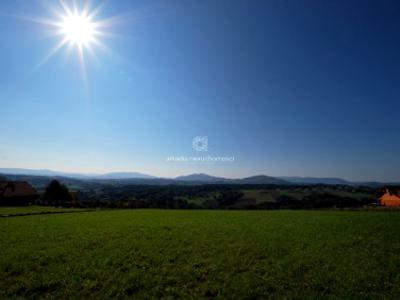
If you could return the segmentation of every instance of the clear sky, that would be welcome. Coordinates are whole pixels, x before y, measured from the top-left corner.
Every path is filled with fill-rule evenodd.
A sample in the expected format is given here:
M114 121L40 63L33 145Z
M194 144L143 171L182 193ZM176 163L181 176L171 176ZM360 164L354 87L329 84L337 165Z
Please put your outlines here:
M286 1L282 0L242 1L225 0L182 1L105 1L95 20L110 19L107 35L97 37L105 48L93 46L93 55L84 49L86 77L82 72L77 49L64 47L44 62L45 56L63 37L51 35L53 27L33 20L58 20L51 8L62 11L53 1L0 1L0 167L41 168L78 172L136 171L159 176L174 176L195 172L205 172L217 176L238 177L259 174L275 176L325 176L361 180L400 180L400 1ZM235 156L235 162L203 163L166 162L166 157L182 155ZM197 152L192 149L192 138L196 136L208 136L208 152ZM103 2L91 1L92 7L96 7Z

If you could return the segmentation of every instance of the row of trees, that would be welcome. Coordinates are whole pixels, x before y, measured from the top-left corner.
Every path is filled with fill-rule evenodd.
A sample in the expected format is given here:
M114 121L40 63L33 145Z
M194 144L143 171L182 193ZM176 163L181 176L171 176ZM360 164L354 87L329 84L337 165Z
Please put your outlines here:
M325 192L312 191L307 191L303 197L293 197L277 192L277 196L274 201L266 202L259 202L255 199L245 197L238 187L222 186L137 186L116 187L110 186L105 187L101 190L81 191L75 193L71 193L66 186L54 179L47 187L43 195L40 200L40 204L47 205L69 207L96 207L119 208L155 208L188 209L202 208L215 209L296 209L360 207L371 204L371 197L351 197ZM201 199L201 201L195 202L187 200L194 198Z

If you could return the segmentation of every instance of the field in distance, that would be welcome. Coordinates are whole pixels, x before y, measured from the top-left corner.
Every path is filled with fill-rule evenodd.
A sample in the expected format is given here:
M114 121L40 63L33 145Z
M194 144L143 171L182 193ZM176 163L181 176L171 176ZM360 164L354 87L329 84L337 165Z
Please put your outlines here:
M20 297L91 298L117 297L188 298L228 298L232 299L328 297L370 299L383 298L400 299L400 218L398 212L336 211L251 211L123 210L101 211L91 212L0 218L0 298Z
M6 207L0 206L0 216L13 216L18 215L33 214L54 213L58 213L62 212L63 213L68 212L83 211L83 210L76 208L60 208L49 206L44 206L35 205L31 206L24 206L10 207Z

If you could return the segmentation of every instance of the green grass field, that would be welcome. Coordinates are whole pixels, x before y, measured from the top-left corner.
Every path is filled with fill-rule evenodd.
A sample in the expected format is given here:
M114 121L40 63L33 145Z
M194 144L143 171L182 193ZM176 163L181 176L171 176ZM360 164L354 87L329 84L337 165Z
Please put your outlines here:
M400 215L396 212L286 211L206 211L142 210L114 210L63 214L0 218L0 298L36 297L67 298L108 298L112 297L161 298L210 298L249 299L272 298L279 299L330 298L355 299L400 298Z

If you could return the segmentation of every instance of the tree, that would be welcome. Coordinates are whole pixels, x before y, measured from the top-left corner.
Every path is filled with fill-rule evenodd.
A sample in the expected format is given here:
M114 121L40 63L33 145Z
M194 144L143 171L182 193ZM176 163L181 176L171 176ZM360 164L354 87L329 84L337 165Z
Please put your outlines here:
M72 206L75 204L75 200L73 196L69 191L67 187L56 180L52 180L48 186L47 187L43 196L43 199L45 203L49 205L60 206Z

